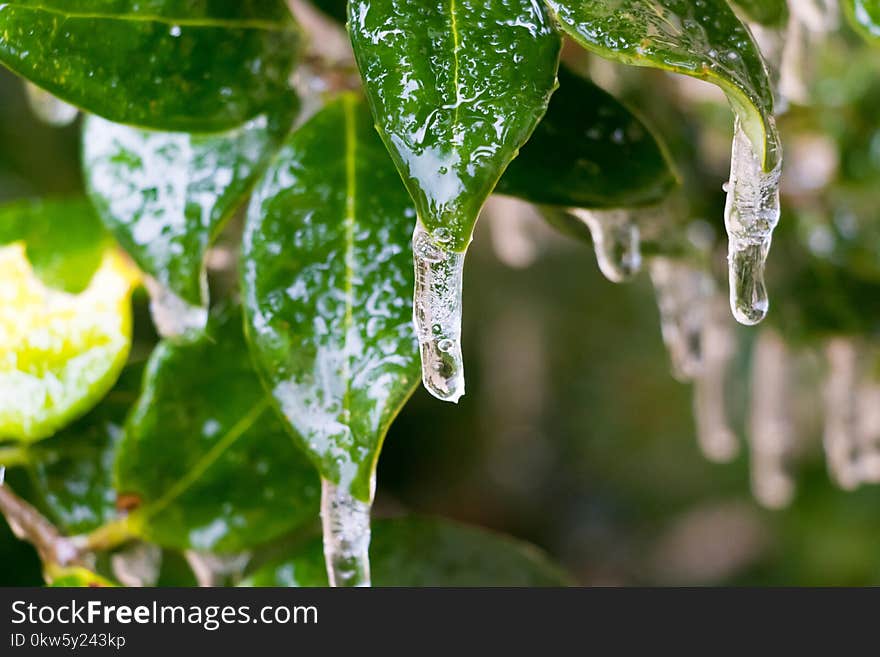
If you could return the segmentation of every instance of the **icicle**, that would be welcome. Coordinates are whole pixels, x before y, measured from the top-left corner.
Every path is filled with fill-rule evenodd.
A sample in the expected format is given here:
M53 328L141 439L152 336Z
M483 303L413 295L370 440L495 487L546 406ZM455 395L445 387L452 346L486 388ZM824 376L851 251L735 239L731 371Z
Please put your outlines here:
M824 443L829 469L836 482L844 489L851 490L864 483L880 483L880 385L875 376L876 354L853 339L837 338L828 342L826 349L829 370L825 388L825 424Z
M591 233L599 266L606 278L615 283L625 282L637 274L641 269L642 259L640 247L640 231L635 219L635 212L628 210L601 210L572 209L570 212L587 226Z
M462 289L465 254L452 251L447 245L451 240L451 235L442 228L430 235L418 221L414 232L413 245L415 273L414 322L418 339L420 344L423 382L427 390L439 399L456 403L465 394L465 386L461 345Z
M662 336L670 355L674 377L683 382L692 381L700 374L703 364L702 334L707 318L709 307L715 288L711 275L687 262L664 257L655 257L649 263L649 273L656 292L660 314Z
M321 514L325 560L330 585L336 587L366 587L371 586L369 556L369 547L371 535L370 522L371 504L356 499L342 487L327 480L322 480Z
M184 552L184 556L192 570L200 587L214 587L227 586L230 582L235 585L241 577L251 558L251 554L247 552L237 554L221 555L210 553L189 550Z
M763 320L770 308L764 278L765 266L772 239L772 234L780 216L779 185L781 170L781 155L779 163L771 172L764 172L761 161L743 128L741 120L736 117L731 162L731 178L726 188L728 193L725 214L725 222L729 239L729 272L731 309L738 322L747 325L754 325Z
M736 435L730 427L726 411L726 379L730 364L735 354L736 343L725 300L717 298L710 305L707 318L703 328L702 339L703 358L701 371L694 381L694 412L699 444L704 455L711 461L721 463L729 462L736 457L739 447Z
M150 309L152 318L158 332L163 338L172 338L179 337L194 331L202 331L206 327L208 319L208 309L203 306L195 306L190 304L157 281L150 277L145 277L145 286L150 296Z
M770 508L783 508L789 504L794 494L794 482L787 469L787 462L792 452L793 429L788 396L790 358L786 345L774 331L764 330L758 337L752 358L751 409L749 425L749 440L751 451L751 473L753 493L760 503Z
M25 80L26 97L32 112L42 121L52 126L61 127L69 125L76 119L78 112L77 108L57 98L50 93Z
M149 587L154 586L158 580L161 563L162 553L158 546L142 542L137 542L113 554L111 558L111 567L114 575L121 584L128 587Z

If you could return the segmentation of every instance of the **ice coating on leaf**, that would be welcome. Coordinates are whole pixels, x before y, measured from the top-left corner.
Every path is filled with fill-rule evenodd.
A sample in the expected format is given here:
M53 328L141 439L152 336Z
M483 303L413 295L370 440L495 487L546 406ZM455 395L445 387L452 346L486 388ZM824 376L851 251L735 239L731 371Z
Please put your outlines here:
M91 115L85 122L83 132L83 162L89 194L104 223L143 271L183 301L192 306L207 305L207 290L203 274L206 252L227 220L244 199L292 122L292 112L286 107L270 115L262 115L232 131L204 135L143 130L113 123Z
M709 305L701 339L702 349L702 362L700 370L694 380L694 397L693 402L698 441L703 454L711 461L720 463L732 461L739 449L737 438L729 423L726 400L726 378L736 350L735 338L726 301L716 297Z
M29 106L34 114L42 121L52 126L63 127L72 123L79 113L77 108L59 99L30 82L25 81L24 85Z
M371 533L370 522L371 502L364 502L353 497L347 490L324 479L322 485L321 512L324 551L327 574L330 585L336 587L367 587L371 585L369 554Z
M599 267L604 276L613 283L621 283L629 280L641 271L642 262L640 230L636 220L638 211L620 209L604 210L571 209L570 213L587 226L591 233Z
M418 382L418 346L412 326L413 267L410 242L416 218L412 203L376 132L365 102L347 93L330 104L290 136L254 194L249 210L243 243L242 289L247 312L248 338L260 370L295 438L323 476L364 502L370 499L376 463L389 425Z
M465 386L461 341L463 270L466 255L448 249L448 234L439 229L431 236L418 221L413 236L413 253L415 273L413 320L420 347L423 385L431 394L441 400L456 403L465 394Z
M730 297L731 308L737 321L746 325L755 325L763 320L769 309L769 301L764 279L766 263L774 230L780 218L780 196L781 158L772 171L765 172L760 160L742 127L742 121L736 117L731 160L731 174L727 189L727 200L725 210L725 223L729 239L728 250Z
M752 487L755 498L763 505L769 508L778 509L789 505L794 495L795 485L787 466L792 450L794 436L789 394L791 358L784 342L774 331L764 330L759 335L752 358L751 407L748 432L750 451Z
M656 292L660 314L662 335L671 359L674 376L681 381L692 381L702 373L704 356L703 339L704 328L708 323L715 286L710 272L688 262L665 257L656 257L649 262L649 273Z
M843 489L852 490L863 484L880 482L880 385L872 371L876 364L876 353L855 339L836 338L829 341L825 350L828 366L828 372L825 388L825 416L824 445L829 471L838 485Z
M155 326L160 336L166 338L178 338L190 333L204 330L208 320L208 307L190 304L150 277L145 277L144 284L150 296L150 312Z

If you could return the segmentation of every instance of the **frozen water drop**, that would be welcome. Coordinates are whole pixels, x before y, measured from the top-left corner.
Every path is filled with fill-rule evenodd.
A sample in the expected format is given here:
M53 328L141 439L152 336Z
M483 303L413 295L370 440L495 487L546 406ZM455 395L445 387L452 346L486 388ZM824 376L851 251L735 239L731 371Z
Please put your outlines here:
M731 309L738 322L747 325L759 324L765 317L770 307L764 279L766 262L772 240L772 233L778 223L780 215L779 186L781 171L781 161L769 172L764 172L761 161L743 128L741 120L737 116L731 159L731 175L725 212L725 222L729 239L729 273Z
M661 322L661 330L664 342L670 354L674 377L683 382L694 380L701 372L703 364L703 329L706 323L708 310L715 293L714 282L710 274L688 262L658 256L650 261L649 273L656 292Z
M369 548L371 536L370 520L371 504L357 499L342 487L327 480L322 480L321 517L322 521L325 562L330 585L336 587L367 587L371 585L370 577Z
M448 249L422 227L421 222L417 222L413 238L414 265L415 269L414 322L421 353L423 384L430 393L441 400L456 402L464 395L465 387L461 345L462 290L465 254Z
M145 286L150 296L150 311L158 333L164 338L177 338L192 332L201 331L206 327L208 319L208 309L203 306L196 306L189 303L151 277L145 277Z
M751 473L753 493L759 502L768 508L781 509L791 503L795 490L794 482L788 471L788 461L793 450L793 426L789 394L791 357L785 344L775 332L766 330L761 332L756 343L752 359L751 410L749 421L749 440L751 451Z
M739 450L738 440L728 421L726 406L726 379L730 364L735 355L736 345L726 302L717 296L710 305L702 336L703 356L702 368L694 383L694 412L699 444L704 455L711 461L719 463L729 462L735 458Z
M72 123L79 113L77 108L57 98L50 93L31 83L26 81L25 87L28 103L35 116L47 124L58 127L63 127Z
M599 210L572 209L571 213L588 227L592 237L599 267L605 277L612 282L621 283L630 280L640 271L642 263L640 231L634 217L634 213L628 210Z

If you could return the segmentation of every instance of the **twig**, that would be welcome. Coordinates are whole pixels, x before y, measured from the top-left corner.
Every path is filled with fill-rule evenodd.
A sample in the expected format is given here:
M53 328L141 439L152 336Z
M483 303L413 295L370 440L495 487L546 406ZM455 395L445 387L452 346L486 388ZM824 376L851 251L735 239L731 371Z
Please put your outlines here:
M60 534L56 527L43 516L38 510L15 494L8 485L2 484L0 488L0 511L5 517L13 532L19 539L27 541L33 544L46 568L53 566L83 565L82 556L74 541Z

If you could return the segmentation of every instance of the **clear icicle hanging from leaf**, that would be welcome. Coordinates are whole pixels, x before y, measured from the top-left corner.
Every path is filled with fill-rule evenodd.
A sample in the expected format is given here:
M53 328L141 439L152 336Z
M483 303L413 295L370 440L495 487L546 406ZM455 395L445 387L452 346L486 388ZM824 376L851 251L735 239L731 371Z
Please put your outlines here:
M371 585L369 550L371 535L371 526L370 522L371 504L357 499L342 487L324 479L322 483L321 516L324 540L323 544L328 577L330 585L336 587L363 587Z
M793 420L791 412L789 395L791 358L784 342L774 331L764 330L759 334L752 358L751 403L748 432L750 446L752 487L755 498L766 507L776 509L789 505L795 492L795 484L787 468L793 445Z
M777 136L774 146L777 150L774 167L767 172L763 164L764 158L759 156L744 129L742 119L736 117L731 162L731 175L727 187L727 200L725 210L725 220L729 241L728 245L730 302L734 317L744 325L756 325L764 319L769 309L769 302L765 281L765 269L774 230L780 218L781 147Z
M876 365L876 353L856 340L849 338L834 338L827 343L825 351L828 364L828 375L825 387L825 417L824 444L829 470L838 485L847 490L853 490L864 483L880 483L880 419L878 413L880 398L880 384L873 373L873 369Z
M462 266L480 209L504 172L546 111L556 80L561 40L541 3L530 0L508 0L504 2L414 3L409 0L350 1L348 14L352 43L376 125L416 205L419 223L413 242L416 276L414 321L422 350L423 382L430 393L442 400L456 402L464 393L464 378L460 347Z
M596 255L599 267L605 277L612 282L621 283L632 279L641 270L642 262L640 230L636 219L637 211L620 209L610 210L595 210L571 209L571 213L588 227L592 236Z
M35 115L42 121L52 126L63 127L71 124L77 117L79 110L75 107L57 98L50 93L30 82L25 81L24 85L29 106Z
M711 462L730 462L736 455L739 449L737 438L729 422L726 407L726 377L736 350L736 344L726 300L719 295L710 302L701 338L702 352L702 368L694 380L694 413L699 444L703 453Z

